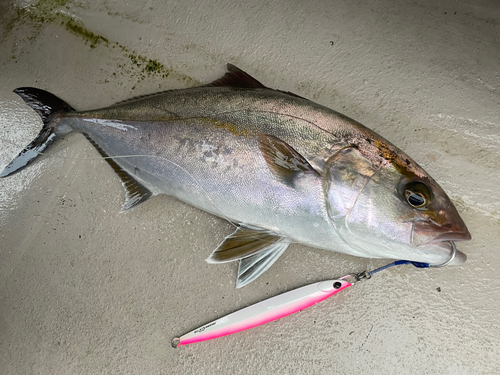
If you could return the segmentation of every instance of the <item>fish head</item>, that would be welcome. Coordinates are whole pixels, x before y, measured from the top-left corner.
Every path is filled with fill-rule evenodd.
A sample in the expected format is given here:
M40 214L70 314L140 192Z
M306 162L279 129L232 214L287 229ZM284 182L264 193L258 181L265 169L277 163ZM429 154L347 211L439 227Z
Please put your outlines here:
M443 263L450 259L452 250L450 241L463 241L471 239L471 235L453 203L441 187L414 162L403 153L406 169L393 162L378 162L356 149L348 148L340 152L329 165L325 176L326 182L327 209L333 225L345 243L361 256L379 258L403 259L434 264ZM452 264L460 264L466 261L466 255L458 250Z
M420 179L415 177L412 179L402 178L399 183L398 195L401 201L406 205L407 215L412 224L412 234L410 244L413 246L424 246L428 244L433 244L450 241L463 241L471 239L471 235L456 208L451 200L440 186L433 180L429 178L425 179Z

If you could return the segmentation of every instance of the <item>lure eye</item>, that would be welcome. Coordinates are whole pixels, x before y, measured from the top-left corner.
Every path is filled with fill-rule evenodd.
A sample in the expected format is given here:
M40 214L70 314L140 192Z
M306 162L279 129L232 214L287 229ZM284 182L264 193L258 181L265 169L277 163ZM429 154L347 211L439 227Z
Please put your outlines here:
M418 209L426 207L430 203L431 199L431 193L429 188L424 183L420 182L413 182L406 185L404 189L404 195L408 204L412 207Z

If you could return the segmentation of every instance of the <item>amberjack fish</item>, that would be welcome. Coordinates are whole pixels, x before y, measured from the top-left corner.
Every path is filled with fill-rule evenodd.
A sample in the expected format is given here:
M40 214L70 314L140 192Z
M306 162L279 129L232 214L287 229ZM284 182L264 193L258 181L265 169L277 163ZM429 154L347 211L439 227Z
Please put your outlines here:
M127 210L159 194L167 194L200 209L229 220L238 227L206 260L210 263L239 261L237 288L246 285L267 270L282 254L291 243L301 243L314 247L362 257L400 259L435 264L449 260L452 249L449 241L471 240L471 235L452 202L440 186L411 158L384 138L357 122L335 111L292 93L268 88L239 68L228 63L228 72L220 79L202 86L162 92L129 100L104 108L79 112L51 93L35 88L24 87L13 90L40 115L44 125L41 132L1 173L1 178L13 174L31 163L61 137L74 131L83 133L106 160L122 181L126 194L123 210ZM452 263L462 264L466 256L458 250Z

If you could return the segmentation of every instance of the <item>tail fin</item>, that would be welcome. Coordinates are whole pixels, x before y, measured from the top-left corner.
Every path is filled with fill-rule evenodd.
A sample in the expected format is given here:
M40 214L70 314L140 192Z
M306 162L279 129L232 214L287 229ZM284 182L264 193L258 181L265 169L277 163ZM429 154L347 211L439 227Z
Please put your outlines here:
M40 115L44 125L38 136L8 165L5 168L0 174L0 177L5 177L15 173L21 170L32 162L53 143L60 137L56 132L56 127L50 123L56 113L71 111L74 109L65 102L49 92L39 89L27 87L14 89L14 93L18 94L26 103Z

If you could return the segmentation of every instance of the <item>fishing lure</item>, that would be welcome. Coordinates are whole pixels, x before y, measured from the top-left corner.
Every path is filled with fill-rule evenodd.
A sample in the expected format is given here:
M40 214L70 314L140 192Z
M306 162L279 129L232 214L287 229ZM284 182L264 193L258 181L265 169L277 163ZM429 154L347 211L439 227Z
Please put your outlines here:
M442 267L450 263L456 255L456 245L450 241L452 248L452 255L447 262L437 265L431 265L427 263L413 262L405 260L396 261L372 271L366 271L357 274L347 275L338 279L323 281L307 285L259 302L213 321L195 329L179 338L174 338L171 345L175 348L180 346L208 340L232 334L270 322L295 313L322 301L353 285L356 282L370 278L376 273L394 266L406 264L411 264L418 268ZM355 278L352 282L346 280L350 278Z

